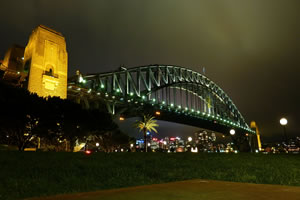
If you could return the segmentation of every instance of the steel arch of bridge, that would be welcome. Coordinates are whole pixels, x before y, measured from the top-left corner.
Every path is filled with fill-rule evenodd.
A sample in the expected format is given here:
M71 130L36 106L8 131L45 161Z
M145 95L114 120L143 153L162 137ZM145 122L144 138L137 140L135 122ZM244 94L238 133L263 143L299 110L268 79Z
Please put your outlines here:
M121 67L118 71L86 75L78 74L70 79L68 85L68 96L70 91L82 97L84 94L95 97L99 96L112 106L111 112L114 113L114 109L116 105L133 103L142 105L146 103L163 108L188 115L201 118L213 120L226 126L238 128L251 133L256 133L251 130L241 114L233 102L223 90L216 84L205 76L197 72L180 66L158 65L150 65L126 69L128 68Z

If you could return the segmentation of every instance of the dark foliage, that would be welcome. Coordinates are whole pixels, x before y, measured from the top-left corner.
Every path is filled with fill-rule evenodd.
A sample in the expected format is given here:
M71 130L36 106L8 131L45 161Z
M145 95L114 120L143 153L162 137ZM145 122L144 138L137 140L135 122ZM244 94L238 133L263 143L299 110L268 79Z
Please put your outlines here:
M86 141L91 135L95 135L99 137L109 135L113 132L116 132L118 129L117 125L113 122L112 117L109 113L103 110L85 110L79 105L68 100L64 100L54 97L46 99L38 97L36 94L30 94L26 89L18 88L0 82L0 102L1 106L0 119L0 144L16 145L20 151L24 150L27 147L37 147L42 141L44 149L46 149L50 146L52 146L52 150L72 150L76 141ZM123 139L128 142L128 137Z

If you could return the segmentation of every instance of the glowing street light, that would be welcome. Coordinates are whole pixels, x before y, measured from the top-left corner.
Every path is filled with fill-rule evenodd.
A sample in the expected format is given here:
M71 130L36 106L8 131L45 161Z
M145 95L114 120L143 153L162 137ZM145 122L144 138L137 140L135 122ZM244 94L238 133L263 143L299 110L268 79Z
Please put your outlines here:
M90 155L92 153L91 150L86 150L85 153L86 155Z
M155 114L156 115L158 116L161 115L160 111L156 111Z
M120 121L124 121L126 119L124 117L120 116L119 119Z
M283 126L287 125L288 122L286 118L281 118L280 120L280 124Z
M192 137L188 137L188 141L191 142L192 141Z
M285 126L286 126L288 122L286 118L282 118L280 119L280 123L283 127L283 129L286 145L288 141L288 140L286 132L286 130Z
M231 129L230 132L231 135L235 135L235 130L233 129Z
M198 152L198 148L196 147L192 147L191 150L191 152L196 153Z

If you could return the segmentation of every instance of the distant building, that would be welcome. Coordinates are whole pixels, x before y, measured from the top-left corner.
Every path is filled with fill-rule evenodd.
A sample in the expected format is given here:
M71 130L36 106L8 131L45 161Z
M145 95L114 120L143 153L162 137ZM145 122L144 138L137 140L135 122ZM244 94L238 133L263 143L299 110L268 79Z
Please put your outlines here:
M211 151L215 151L216 149L215 145L214 147L214 142L216 141L216 137L215 133L211 132L206 131L208 130L201 130L194 133L194 135L195 143L198 148L198 151L202 151L204 152Z
M23 68L24 53L25 49L24 47L18 45L14 45L8 49L1 64L0 63L1 76L3 80L12 84L16 85L20 85L24 80L27 75L27 72L25 75Z

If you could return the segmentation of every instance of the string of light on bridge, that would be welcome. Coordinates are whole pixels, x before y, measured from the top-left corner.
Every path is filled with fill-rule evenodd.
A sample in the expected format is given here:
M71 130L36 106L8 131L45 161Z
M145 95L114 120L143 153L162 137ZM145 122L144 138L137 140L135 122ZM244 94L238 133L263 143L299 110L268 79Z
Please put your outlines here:
M212 120L226 125L230 127L240 128L250 133L255 134L255 131L250 129L246 127L244 127L230 120L223 118L219 116L212 115L208 113L202 112L198 110L190 109L186 107L184 109L180 106L182 105L175 106L174 103L170 103L168 106L165 101L162 101L161 104L156 104L156 99L154 98L150 99L147 101L145 95L137 96L136 94L135 96L133 92L129 92L130 99L127 100L128 103L133 102L136 104L141 103L139 104L144 105L144 103L149 103L154 106L155 105L159 105L160 109L170 111L170 112L181 113L186 114L193 117L200 118L207 120ZM116 89L115 91L116 95L110 95L104 91L104 94L105 98L110 98L110 97L115 100L117 95L118 97L120 101L124 101L124 96L119 96L121 93L120 89ZM90 89L82 88L77 87L78 90L84 91L89 94L93 93L94 94L99 96L103 93L99 92L95 92ZM85 84L86 80L82 78L78 82ZM100 86L101 89L105 89L105 87L102 83ZM71 86L71 85L67 87L70 89L77 86Z

